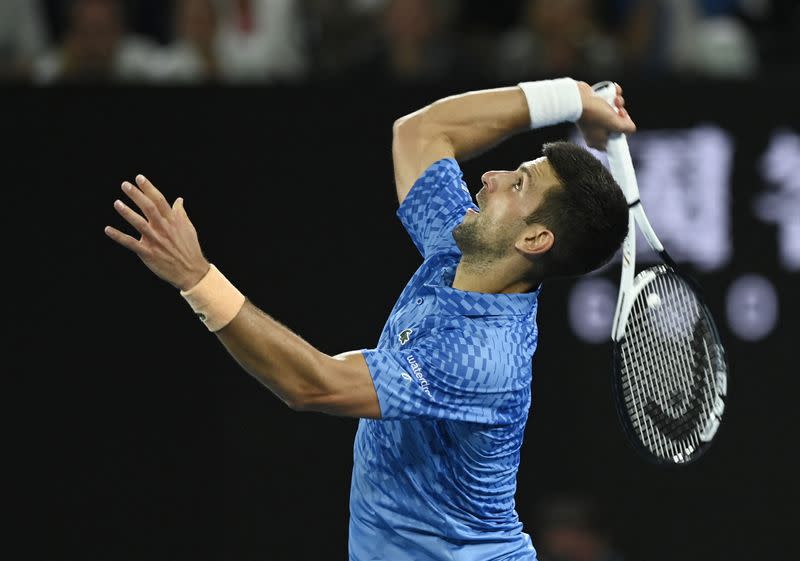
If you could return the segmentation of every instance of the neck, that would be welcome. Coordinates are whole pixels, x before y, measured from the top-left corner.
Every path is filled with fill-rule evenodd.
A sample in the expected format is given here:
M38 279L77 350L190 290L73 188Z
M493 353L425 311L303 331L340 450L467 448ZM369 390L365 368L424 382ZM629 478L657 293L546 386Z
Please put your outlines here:
M457 267L452 287L459 290L465 291L487 293L526 293L535 289L540 283L542 279L538 278L520 278L519 267L507 260L502 260L489 262L472 260L463 256Z

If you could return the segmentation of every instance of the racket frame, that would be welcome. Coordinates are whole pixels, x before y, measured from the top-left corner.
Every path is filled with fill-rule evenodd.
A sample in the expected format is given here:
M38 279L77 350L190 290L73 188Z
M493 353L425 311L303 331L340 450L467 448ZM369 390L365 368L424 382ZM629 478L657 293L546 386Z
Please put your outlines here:
M625 328L635 301L641 292L664 271L677 275L691 287L698 295L697 301L713 332L721 359L725 365L725 354L717 327L709 308L701 296L702 292L697 282L680 272L656 234L642 206L638 185L626 136L622 133L610 133L606 149L610 171L622 190L629 208L628 230L622 245L622 262L619 292L612 327L612 339L614 343L614 371L621 371L620 342L625 335ZM614 394L618 412L629 441L638 452L651 462L668 465L685 465L694 461L704 454L720 426L721 417L724 410L729 378L726 365L725 372L713 372L714 386L717 390L711 417L700 434L701 444L687 460L660 459L641 442L631 419L624 413L626 406L624 402L622 382L619 376L613 376ZM635 276L636 256L636 228L637 224L652 249L658 254L664 265L645 269ZM615 110L616 84L610 80L593 84L592 89Z

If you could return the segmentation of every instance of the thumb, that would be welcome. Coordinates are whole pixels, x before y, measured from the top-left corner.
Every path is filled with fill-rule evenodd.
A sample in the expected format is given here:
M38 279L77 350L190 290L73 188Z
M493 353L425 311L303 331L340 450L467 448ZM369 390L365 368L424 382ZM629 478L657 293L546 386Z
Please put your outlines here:
M175 200L172 208L176 212L179 217L188 221L189 220L188 215L184 207L184 198L180 197Z

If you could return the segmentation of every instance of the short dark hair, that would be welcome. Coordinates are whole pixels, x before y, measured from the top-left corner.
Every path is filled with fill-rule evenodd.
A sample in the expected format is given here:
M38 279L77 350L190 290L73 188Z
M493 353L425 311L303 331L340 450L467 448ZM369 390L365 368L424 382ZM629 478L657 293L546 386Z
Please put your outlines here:
M620 246L627 232L628 206L620 188L604 165L586 149L572 143L560 141L543 145L543 151L562 184L547 191L541 206L525 219L528 224L541 223L552 231L555 239L553 246L544 259L544 275L551 277L580 275L600 267L609 261Z

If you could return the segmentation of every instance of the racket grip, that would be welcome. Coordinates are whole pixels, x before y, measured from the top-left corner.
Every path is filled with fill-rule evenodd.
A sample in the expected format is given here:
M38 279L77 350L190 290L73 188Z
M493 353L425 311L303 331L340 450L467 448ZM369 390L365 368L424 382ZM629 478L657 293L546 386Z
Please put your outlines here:
M606 151L610 170L614 178L623 190L628 205L632 207L638 203L640 198L639 191L626 136L620 133L612 133L607 142Z
M663 252L664 248L654 231L640 203L640 194L626 135L622 133L611 133L607 142L606 151L610 170L612 175L621 188L626 200L638 223L644 235L652 247L659 253ZM619 112L614 103L616 96L616 83L609 81L603 81L592 86L595 93L605 100L614 110Z
M610 170L615 179L622 189L629 206L634 206L639 200L639 191L626 136L621 133L611 133L607 142L606 149ZM614 103L616 95L616 83L609 81L604 81L593 85L592 88L596 94L606 101L614 110L619 112Z

